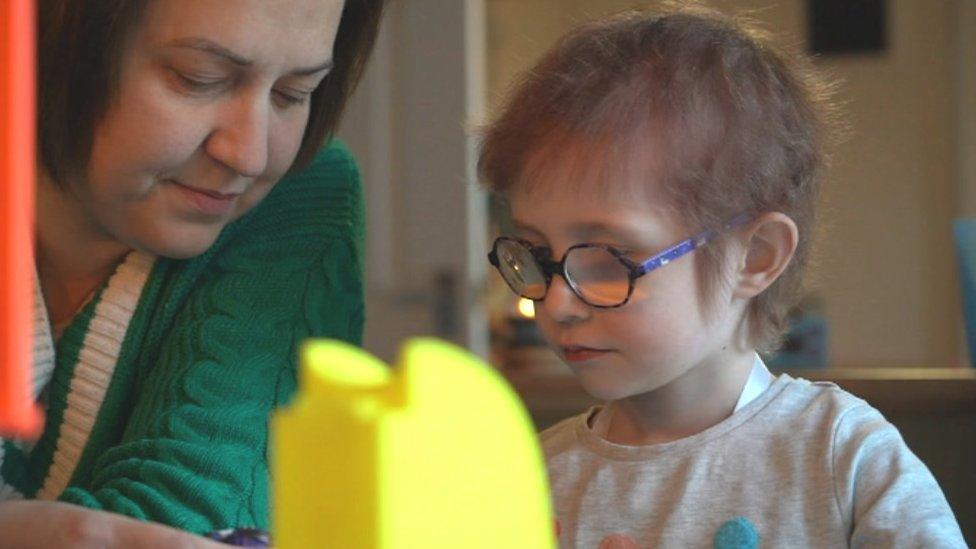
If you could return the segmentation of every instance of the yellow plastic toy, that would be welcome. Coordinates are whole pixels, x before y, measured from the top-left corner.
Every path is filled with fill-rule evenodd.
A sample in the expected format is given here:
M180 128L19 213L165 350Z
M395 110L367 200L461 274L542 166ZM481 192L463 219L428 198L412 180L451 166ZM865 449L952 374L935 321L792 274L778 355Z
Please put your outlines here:
M536 435L518 397L495 371L459 347L431 339L414 339L405 345L395 370L362 350L339 341L310 341L303 346L299 393L291 406L273 417L274 544L281 549L323 547L348 549L437 548L554 548L555 536L544 466Z

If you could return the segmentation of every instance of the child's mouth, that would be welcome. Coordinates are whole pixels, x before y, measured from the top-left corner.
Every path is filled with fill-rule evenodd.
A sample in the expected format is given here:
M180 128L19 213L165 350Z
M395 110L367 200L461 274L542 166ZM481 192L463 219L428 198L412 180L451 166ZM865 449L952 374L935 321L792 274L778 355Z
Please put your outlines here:
M567 362L583 362L604 356L610 350L590 348L579 346L569 346L565 347L560 347L564 358Z

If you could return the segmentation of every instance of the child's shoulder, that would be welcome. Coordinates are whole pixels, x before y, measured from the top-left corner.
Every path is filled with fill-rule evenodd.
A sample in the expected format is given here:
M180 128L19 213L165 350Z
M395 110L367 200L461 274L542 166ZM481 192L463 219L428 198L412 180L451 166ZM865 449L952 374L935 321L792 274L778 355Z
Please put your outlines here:
M801 428L809 431L831 431L836 436L841 430L864 428L882 428L890 426L882 414L863 399L843 389L834 383L825 381L811 381L782 374L777 381L784 387L769 403L768 409L761 416L783 420L793 429Z
M783 404L804 410L811 408L823 408L838 412L860 406L869 405L863 399L843 389L833 382L827 381L812 381L802 378L796 378L784 373L777 378L778 382L784 385L783 391L778 400Z
M861 398L843 389L833 382L827 381L811 381L804 378L796 378L784 373L777 378L778 382L784 385L783 394L779 396L782 402L801 409L814 408L823 408L839 412L861 406L868 406L867 402Z
M564 452L578 445L578 428L586 421L586 417L593 413L593 408L583 413L567 418L544 430L539 436L543 452L547 458Z

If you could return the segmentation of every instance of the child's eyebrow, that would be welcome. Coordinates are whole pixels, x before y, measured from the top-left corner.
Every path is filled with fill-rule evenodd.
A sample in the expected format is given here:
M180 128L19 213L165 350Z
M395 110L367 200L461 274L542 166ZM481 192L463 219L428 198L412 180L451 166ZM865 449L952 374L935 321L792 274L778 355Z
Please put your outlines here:
M540 238L543 238L543 235L541 231L529 225L517 220L512 219L512 223L517 232L523 234L527 233Z
M571 225L571 232L575 238L583 240L598 238L608 238L612 240L623 242L637 242L641 240L637 232L626 228L601 222L584 222Z

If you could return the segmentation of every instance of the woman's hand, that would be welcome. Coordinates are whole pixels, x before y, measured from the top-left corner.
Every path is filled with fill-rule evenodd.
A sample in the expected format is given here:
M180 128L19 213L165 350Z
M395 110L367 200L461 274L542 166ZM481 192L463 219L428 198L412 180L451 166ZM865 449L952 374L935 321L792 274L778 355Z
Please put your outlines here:
M0 546L12 549L49 549L53 548L104 549L120 548L145 549L225 549L229 546L192 534L155 523L144 522L117 514L94 510L66 503L41 501L9 501L0 503Z

